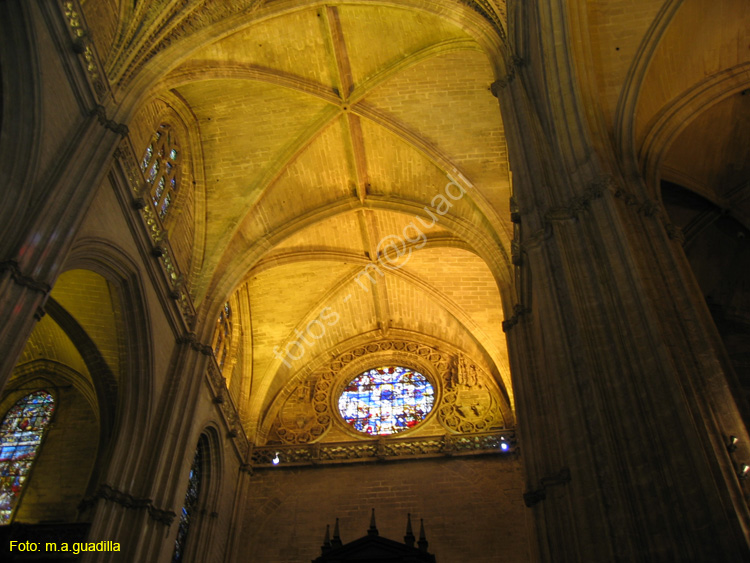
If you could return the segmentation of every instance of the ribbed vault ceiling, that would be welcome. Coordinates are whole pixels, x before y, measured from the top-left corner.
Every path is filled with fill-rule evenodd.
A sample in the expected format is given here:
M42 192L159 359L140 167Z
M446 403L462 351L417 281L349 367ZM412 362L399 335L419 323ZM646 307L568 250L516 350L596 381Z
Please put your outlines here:
M244 420L253 428L274 396L307 363L364 334L383 339L392 330L439 339L478 358L511 394L502 322L501 290L508 287L510 226L507 217L510 188L505 142L498 104L488 88L495 77L487 54L465 29L432 13L375 3L334 3L303 8L241 27L198 48L163 76L153 95L165 92L185 106L197 125L203 161L206 208L203 261L189 283L195 299L209 317L238 288L250 295L249 318L243 318L242 333L251 336L252 350L233 376L252 382L249 404L241 405ZM286 350L324 309L338 318L319 339L308 339L303 360L288 361L273 350Z
M156 0L152 3L80 0L114 89L123 96L150 88L141 105L160 97L192 126L199 170L195 260L188 283L208 330L222 303L239 289L249 293L250 311L242 336L252 346L241 375L253 391L252 426L278 390L298 372L272 356L273 347L284 347L324 307L330 307L342 317L307 353L304 362L330 353L359 335L382 337L390 330L447 341L484 360L510 392L500 320L500 300L509 285L507 207L510 188L505 141L497 103L488 90L500 68L498 24L506 12L502 2L372 1L354 3L295 0L178 3ZM747 181L750 68L750 12L746 1L615 0L567 3L571 43L588 113L626 166L629 159L645 174L652 198L659 198L659 180L665 179L694 191L750 226ZM433 197L443 191L450 173L467 192L410 250L408 263L387 269L365 292L355 280L364 267L382 265L383 243L400 236L417 217L429 223Z

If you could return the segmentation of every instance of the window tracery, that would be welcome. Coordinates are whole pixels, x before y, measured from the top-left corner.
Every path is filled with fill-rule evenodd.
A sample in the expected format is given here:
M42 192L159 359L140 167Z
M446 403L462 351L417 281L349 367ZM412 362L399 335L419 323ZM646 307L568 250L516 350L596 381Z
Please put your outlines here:
M20 495L34 462L45 431L48 426L55 407L53 395L43 390L37 390L23 397L8 410L0 424L0 524L8 524L18 503Z
M161 125L155 134L145 151L140 166L150 190L152 202L160 218L164 220L175 199L179 185L179 165L180 153L174 136L168 125Z
M432 409L435 397L434 388L424 375L414 370L399 366L388 366L368 370L358 376L347 384L338 399L338 408L345 422L358 432L375 435L390 435L405 431L415 426L425 418Z
M178 529L172 561L174 563L178 563L183 561L186 546L191 523L195 516L202 486L203 477L204 447L202 441L199 444L191 466L185 499L179 515L180 516Z

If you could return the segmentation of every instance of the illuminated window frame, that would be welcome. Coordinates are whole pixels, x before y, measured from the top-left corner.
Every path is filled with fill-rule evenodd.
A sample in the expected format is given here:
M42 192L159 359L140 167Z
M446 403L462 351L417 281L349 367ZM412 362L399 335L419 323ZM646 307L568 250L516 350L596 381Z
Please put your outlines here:
M388 365L366 370L348 381L336 399L336 407L345 425L357 433L372 436L386 436L398 434L410 430L423 422L435 408L437 391L430 378L419 371L406 366Z
M24 396L17 401L6 411L0 424L0 525L10 524L18 506L20 498L33 466L55 410L55 400L52 394L43 389L39 389Z
M150 190L151 200L160 218L164 221L176 198L180 182L180 163L181 153L169 125L161 125L154 135L141 160L140 166Z

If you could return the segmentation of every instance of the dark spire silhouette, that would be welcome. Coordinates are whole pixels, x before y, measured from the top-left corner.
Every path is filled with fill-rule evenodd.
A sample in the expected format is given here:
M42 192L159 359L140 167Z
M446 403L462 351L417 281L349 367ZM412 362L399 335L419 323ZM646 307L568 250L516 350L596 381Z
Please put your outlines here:
M376 536L379 535L378 529L377 529L375 521L375 510L373 507L372 511L371 516L370 526L367 533L372 536L372 535Z
M404 537L404 543L408 546L413 547L415 543L415 537L413 533L410 513L407 513L407 519L406 534Z
M331 525L327 524L324 538L323 543L321 547L321 552L324 553L328 552L332 547L331 545L330 536L330 526Z
M340 519L336 518L335 524L332 541L331 542L332 547L340 547L342 544L339 531L339 520Z
M417 543L419 550L423 551L427 551L428 543L426 539L424 528L424 524L423 519L420 519L420 528L419 539Z

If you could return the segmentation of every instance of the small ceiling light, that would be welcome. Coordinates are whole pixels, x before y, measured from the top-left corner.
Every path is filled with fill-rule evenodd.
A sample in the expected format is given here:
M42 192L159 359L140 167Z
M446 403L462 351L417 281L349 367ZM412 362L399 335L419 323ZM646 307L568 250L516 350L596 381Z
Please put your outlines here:
M278 465L280 462L279 454L277 451L275 454L275 457L271 460L273 465Z
M742 479L746 478L750 472L750 465L746 464L742 464L739 469L738 474L739 478Z
M509 449L509 444L506 442L504 437L501 437L500 442L500 447L502 451L508 451Z
M730 453L736 451L739 440L740 439L738 437L731 435L733 436L729 436L727 448Z

